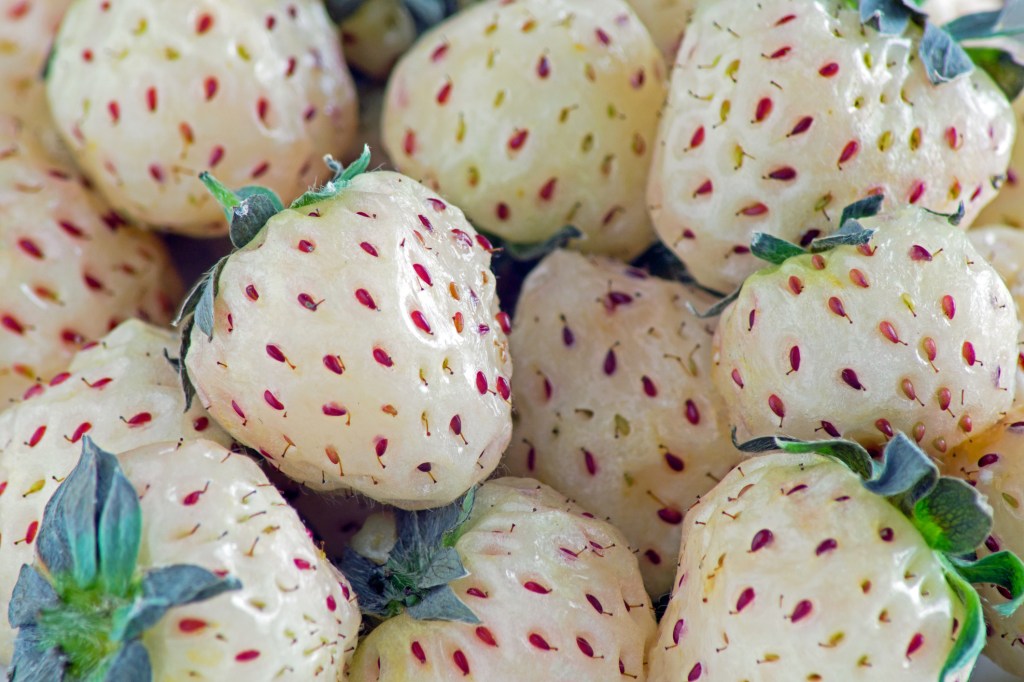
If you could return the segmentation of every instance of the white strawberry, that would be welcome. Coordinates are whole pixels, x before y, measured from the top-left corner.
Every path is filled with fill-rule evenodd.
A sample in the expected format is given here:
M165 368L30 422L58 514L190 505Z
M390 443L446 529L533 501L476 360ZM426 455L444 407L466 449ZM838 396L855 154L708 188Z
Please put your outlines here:
M364 682L476 680L645 680L645 651L655 635L655 622L636 562L621 534L609 524L595 519L557 492L531 479L503 478L486 483L459 505L425 512L397 512L397 533L394 519L371 519L341 564L358 595L360 606L368 616L387 619L361 641L352 664L352 678Z
M81 167L118 210L135 220L163 229L198 235L223 233L219 207L196 178L201 171L212 170L234 187L258 182L289 196L305 189L322 175L318 160L324 152L342 153L356 130L356 101L351 79L343 60L338 37L321 3L314 0L261 0L257 2L192 0L186 2L135 0L108 2L80 0L70 8L57 39L47 81L49 98L58 126Z
M366 0L340 24L341 38L346 60L354 69L376 80L385 80L398 58L416 41L416 28L413 17L403 0Z
M48 52L64 12L73 0L0 0L0 113L17 114L25 111L22 107L26 96L40 85Z
M71 471L79 457L82 438L87 435L119 451L157 442L203 437L226 445L232 441L197 405L185 411L177 376L163 353L178 353L173 333L134 320L125 322L99 342L77 354L68 370L29 390L25 401L0 413L0 597L0 613L6 614L8 601L21 564L30 562L43 511L59 482ZM10 659L13 636L6 619L0 619L0 663Z
M130 227L100 199L73 168L52 158L44 150L35 134L18 120L0 116L0 290L6 292L0 298L0 411L38 380L64 370L78 348L103 336L123 319L136 316L163 324L171 319L182 288L163 244L155 237Z
M251 198L234 212L233 238L239 247L194 292L184 311L188 314L197 303L186 364L199 398L219 423L241 442L259 451L285 474L317 490L352 489L377 500L412 509L447 504L493 471L511 435L510 362L507 350L508 317L499 311L488 243L474 231L461 212L415 181L390 171L359 174L369 160L367 151L359 164L340 174L321 191L304 196L279 213L272 205L256 224L241 225L260 211ZM239 199L218 189L229 203Z
M1018 406L1005 419L994 427L964 443L950 453L945 469L949 474L963 477L988 499L993 509L993 530L978 553L983 556L1003 550L1024 553L1024 527L1021 516L1021 508L1024 503L1024 411ZM988 586L979 590L984 604L988 638L985 653L1007 671L1019 677L1024 675L1024 652L1020 647L1024 636L1024 615L1020 612L1010 615L1000 610L1005 598L1005 589Z
M1001 225L992 225L968 230L967 235L974 247L996 271L1003 280L1011 294L1018 310L1018 315L1024 311L1024 231L1014 228ZM1017 388L1015 396L1015 404L1024 399L1024 325L1018 337L1016 366Z
M879 445L899 430L909 434L929 453L938 457L974 432L981 432L998 421L1013 403L1019 326L1014 300L994 269L980 257L965 234L943 218L921 209L912 208L862 220L863 226L878 232L859 231L866 244L837 246L831 250L796 255L751 276L721 319L716 334L714 380L729 407L729 416L744 436L779 432L803 438L843 435L869 446ZM851 219L845 229L859 226Z
M1024 227L1024 135L1018 135L1014 142L1005 181L995 197L978 216L975 224L982 226L997 224L1004 224L1019 228ZM1014 101L1013 109L1019 128L1024 117L1024 98L1019 97Z
M892 208L908 203L951 214L965 201L967 226L996 192L995 182L1006 171L1016 126L1006 97L981 69L934 86L925 68L937 68L918 54L921 32L916 14L903 35L864 26L857 11L840 0L727 0L700 4L688 29L672 75L668 106L662 116L648 192L651 215L660 238L677 253L701 284L727 293L760 266L748 251L752 233L760 230L801 245L837 229L841 208L869 194L883 192ZM905 3L882 3L908 13Z
M623 0L491 0L466 9L432 29L401 60L390 78L384 115L384 143L398 170L426 183L464 209L468 217L482 228L514 243L542 242L568 223L578 227L587 237L577 245L584 250L629 257L639 254L653 239L642 200L659 109L665 93L663 61L645 28Z
M540 263L524 283L509 344L517 367L513 383L516 416L512 443L504 460L513 474L534 477L562 492L622 530L638 557L649 593L657 595L669 592L679 546L679 527L685 510L743 458L732 446L724 405L711 384L713 326L687 310L688 303L707 308L715 299L694 287L651 277L641 270L607 259L557 250Z
M985 641L982 607L971 582L996 582L1014 589L1007 610L1017 607L1024 592L1024 563L1006 552L975 563L955 557L979 546L991 527L991 511L979 494L961 481L939 478L934 464L902 435L886 448L883 464L873 464L867 452L846 441L811 444L770 438L743 446L755 450L784 447L788 452L760 456L741 464L686 514L676 587L660 626L658 640L650 651L650 680L660 682L719 680L805 680L966 681Z
M252 679L342 679L359 631L360 616L347 582L312 543L303 524L252 460L205 440L156 444L113 457L85 438L82 459L48 506L39 535L37 566L23 569L11 607L12 622L20 628L12 670L12 680L72 679L173 680L225 680L237 675Z

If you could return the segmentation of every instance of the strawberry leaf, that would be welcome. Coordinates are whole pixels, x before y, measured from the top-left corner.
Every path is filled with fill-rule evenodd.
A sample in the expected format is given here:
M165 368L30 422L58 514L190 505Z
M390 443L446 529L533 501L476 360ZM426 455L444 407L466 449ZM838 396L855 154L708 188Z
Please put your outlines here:
M956 555L971 552L983 542L991 530L992 524L991 510L980 493L964 481L944 477L939 479L932 491L913 506L911 519L930 547L938 551Z
M939 470L926 454L903 433L897 433L884 449L881 468L876 477L866 480L864 484L867 489L876 494L888 498L905 513L909 513L915 504L934 489L939 479Z
M943 555L939 555L939 559L943 566L946 579L965 607L964 618L954 644L947 657L939 677L940 682L952 682L956 680L966 679L967 675L984 648L985 640L985 627L980 598L973 586L965 580Z
M695 284L692 276L677 255L662 242L658 241L630 263L635 267L645 270L653 276L662 279L690 284Z
M585 239L583 232L573 225L565 225L553 235L542 242L530 243L516 243L496 239L490 235L486 235L494 244L499 245L503 252L516 261L521 262L537 260L556 250L566 247L572 239Z
M702 312L697 310L688 300L686 306L690 313L701 319L707 319L719 316L728 306L738 298L742 290L742 286L720 299L708 309Z
M961 201L956 212L952 213L943 213L922 207L922 209L931 214L940 217L945 218L950 225L957 226L961 223L965 215L965 206L963 201Z
M194 322L206 335L212 341L215 318L214 313L215 300L219 287L218 281L220 273L227 261L228 257L224 257L213 266L204 277L205 281L202 288L200 297L194 311ZM182 362L185 356L181 356Z
M872 194L845 207L842 212L839 224L841 230L849 220L856 220L862 218L876 216L881 210L882 205L884 201L884 195L880 194Z
M1007 0L1001 9L974 13L959 17L944 25L943 29L959 42L977 39L985 39L997 37L1015 37L1024 33L1024 3L1020 0Z
M734 429L733 434L733 444L743 453L760 453L779 450L793 454L816 453L831 457L840 461L855 473L865 479L871 479L876 466L866 449L855 442L843 439L831 439L815 441L805 441L783 436L771 436L755 438L743 443L736 443Z
M874 234L876 230L864 228L860 222L853 218L846 218L839 230L830 235L813 240L808 248L811 253L820 253L841 246L857 246L868 243Z
M970 583L975 584L983 583L996 585L1009 592L1010 598L1007 602L991 605L995 610L1004 616L1011 616L1024 601L1024 564L1018 556L1009 551L1001 551L973 561L950 557L949 560L959 574Z
M1000 49L988 47L969 47L965 50L975 65L987 73L1004 93L1009 101L1013 101L1024 89L1024 66L1010 53Z
M116 457L100 449L86 436L78 464L59 486L46 506L37 539L37 550L41 568L24 566L13 591L8 616L13 627L18 628L11 676L17 680L128 680L145 682L151 678L148 655L138 638L172 606L210 598L225 591L240 588L236 579L219 577L202 568L185 565L163 567L139 577L137 563L142 531L141 512L138 495L124 474Z
M405 610L414 618L459 621L473 623L480 622L468 607L462 603L451 589L450 583L468 575L460 556L454 546L470 516L475 499L475 490L470 490L463 498L441 508L419 511L395 510L397 539L385 563L381 566L350 550L343 555L340 568L349 580L358 597L361 610L368 615L384 618L392 617Z
M808 254L806 250L801 247L773 235L762 232L754 232L750 245L750 249L753 255L770 263L778 265L791 257Z
M271 217L284 210L280 200L274 193L267 189L260 187L247 187L240 190L239 195L241 202L232 209L231 220L229 231L230 240L236 249L243 248L257 235Z
M196 394L196 390L189 376L185 362L191 343L191 334L194 324L194 318L190 317L180 332L179 354L177 358L172 358L165 348L164 353L165 359L169 362L179 378L184 396L184 412L188 411Z
M903 33L911 20L921 24L927 16L914 3L907 0L860 0L860 18L862 23L873 27L884 35L899 35Z
M952 81L959 77L970 73L974 68L974 64L964 48L958 43L948 33L932 24L926 24L919 48L919 53L930 81L936 85Z
M348 186L355 177L365 172L368 168L371 157L371 153L368 145L365 145L359 158L346 168L336 161L329 155L324 157L324 162L334 174L333 178L320 187L306 192L291 203L289 208L296 209L303 208L335 196Z

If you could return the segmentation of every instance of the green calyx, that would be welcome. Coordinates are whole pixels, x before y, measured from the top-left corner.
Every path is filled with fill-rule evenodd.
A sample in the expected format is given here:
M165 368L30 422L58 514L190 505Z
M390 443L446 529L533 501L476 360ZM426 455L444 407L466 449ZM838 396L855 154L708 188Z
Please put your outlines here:
M481 622L450 588L450 582L468 575L455 546L471 513L475 500L475 489L471 489L464 497L442 508L411 512L402 510L395 511L397 539L385 563L381 566L349 549L343 556L340 567L356 592L362 613L378 619L386 619L404 612L417 619L458 621L472 623Z
M846 7L859 10L862 23L875 29L884 35L902 35L912 23L922 30L918 52L931 82L937 85L970 73L977 66L988 73L1011 101L1024 89L1024 65L1019 64L1008 51L987 47L964 47L965 42L995 38L1005 38L1019 43L1024 32L1024 0L1007 0L1001 9L963 16L941 27L930 23L926 13L919 8L921 2L908 0L844 0Z
M285 210L280 198L269 189L257 186L248 186L236 191L230 190L207 172L202 172L199 178L222 207L230 223L229 236L235 250L244 248L258 235L272 217ZM183 328L179 357L176 361L168 358L180 378L185 396L185 410L189 408L196 392L185 367L185 359L190 345L193 326L197 326L212 341L214 326L214 303L218 291L220 274L231 253L204 273L188 293L172 325ZM308 190L289 204L288 209L301 209L336 196L349 186L355 177L367 171L372 156L369 147L365 145L360 157L346 168L328 155L324 160L333 177L320 187Z
M142 531L142 516L137 493L123 473L116 457L100 449L86 436L79 463L57 489L45 509L37 540L38 565L23 565L13 592L8 613L10 625L18 631L9 677L13 681L145 681L153 678L148 655L140 636L174 606L208 599L241 586L234 578L223 578L195 565L175 565L144 572L138 570L137 563Z
M840 461L861 478L865 488L889 501L909 519L935 554L943 567L947 581L965 608L965 617L954 645L944 665L940 680L944 682L973 665L985 645L985 629L980 598L972 584L988 583L1004 588L1010 596L1007 602L993 607L1000 613L1010 616L1024 601L1024 562L1012 552L1002 551L977 559L974 553L990 533L992 526L992 512L980 493L963 480L939 476L938 468L915 443L901 432L886 444L880 460L875 459L858 443L841 439L803 441L783 436L773 436L758 438L736 445L742 452L757 453L780 450L791 453L817 453Z

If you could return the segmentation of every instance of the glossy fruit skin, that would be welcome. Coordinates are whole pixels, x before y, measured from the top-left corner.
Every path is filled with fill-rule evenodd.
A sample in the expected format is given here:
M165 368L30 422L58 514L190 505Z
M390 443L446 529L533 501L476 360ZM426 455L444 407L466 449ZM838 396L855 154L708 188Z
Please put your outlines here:
M224 594L211 600L172 609L143 638L153 663L155 681L194 679L228 679L239 674L256 679L342 679L355 646L361 618L347 580L325 558L298 517L251 459L204 439L150 445L118 455L125 473L140 495L143 514L143 537L139 563L155 566L184 562L233 576L242 583L241 591Z
M531 272L522 289L509 342L518 367L512 381L516 413L512 442L503 460L512 474L537 478L619 527L636 552L649 594L660 595L670 591L679 547L680 524L686 510L745 456L733 447L725 407L711 383L713 321L700 320L686 307L709 308L716 298L692 286L659 279L611 259L560 250L549 255Z
M474 612L481 623L412 620L406 613L389 619L361 641L352 664L352 678L362 682L444 682L465 677L498 682L521 680L612 680L645 678L645 650L654 638L655 624L636 561L621 534L609 524L592 517L558 492L531 479L499 478L486 483L477 490L475 508L454 546L470 575L450 583L454 592ZM367 524L368 533L353 540L360 552L389 542L385 524Z
M349 489L402 508L419 509L448 504L493 471L511 435L511 363L490 265L490 247L458 210L422 185L394 172L360 174L339 195L299 210L289 208L273 217L248 245L231 255L219 276L212 339L195 325L186 363L199 400L230 434L260 453L285 474L317 490Z
M400 171L427 184L461 207L472 221L483 229L515 243L540 243L569 223L588 236L573 247L630 259L654 241L642 199L659 112L665 93L665 64L645 27L622 0L492 0L470 7L427 32L397 65L388 84L382 133L389 156Z
M796 256L749 277L736 301L723 314L716 332L714 381L728 405L730 421L738 427L740 440L775 432L806 440L842 436L875 448L902 430L936 459L974 432L980 432L999 421L1014 401L1019 324L1013 299L995 270L983 260L962 231L926 211L914 208L862 220L863 227L877 230L868 245L842 246L820 254Z
M8 602L22 564L33 562L35 540L47 501L79 460L84 435L116 452L160 442L202 438L229 446L232 441L197 403L186 411L177 375L164 356L164 351L176 355L179 343L172 332L133 319L121 324L99 342L76 354L67 371L31 388L26 400L0 413L0 612L7 613ZM0 663L9 663L15 634L6 619L0 619Z
M883 193L890 210L910 203L943 213L955 213L961 200L965 205L964 228L996 194L998 180L1006 171L1017 125L1006 97L981 69L946 84L931 85L917 52L918 33L888 37L860 24L858 11L845 8L840 0L773 0L752 6L744 0L704 3L696 11L678 55L654 153L647 198L655 228L663 242L677 253L701 284L727 294L761 266L749 249L753 232L766 232L801 245L837 229L842 208L870 194Z
M79 348L98 340L126 318L136 317L163 325L172 320L182 288L164 244L156 237L133 228L91 189L85 179L68 163L51 155L36 134L40 121L27 125L19 119L0 116L0 288L6 293L0 297L0 412L38 381L44 381L66 368Z
M820 455L780 454L757 456L735 468L686 515L675 593L660 624L658 640L650 650L650 681L665 682L729 679L759 679L768 682L811 679L917 680L936 679L954 642L957 619L963 619L963 608L947 584L939 560L907 518L888 501L865 490L860 478L840 463ZM953 679L966 680L968 671Z
M82 169L117 210L133 220L158 229L197 236L215 236L227 232L222 210L197 178L201 171L211 171L229 187L261 184L288 198L295 196L325 177L319 160L328 153L341 157L355 133L357 122L355 90L341 52L338 36L321 3L310 0L261 0L257 2L193 0L187 2L126 0L112 3L82 2L73 5L59 33L47 82L49 101L62 136Z

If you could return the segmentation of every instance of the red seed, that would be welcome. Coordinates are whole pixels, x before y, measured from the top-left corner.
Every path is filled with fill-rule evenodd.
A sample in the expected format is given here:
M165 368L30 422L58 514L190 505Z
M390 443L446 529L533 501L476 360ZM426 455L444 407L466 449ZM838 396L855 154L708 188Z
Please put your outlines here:
M151 112L156 110L158 105L158 98L156 89L153 87L148 88L146 93L147 105L148 108Z
M503 311L500 311L495 317L503 333L507 335L507 334L511 333L511 321L509 315Z
M235 656L235 660L239 662L246 662L251 661L256 659L260 656L260 652L257 650L247 650L242 652L241 652Z
M265 390L264 394L264 398L267 404L272 408L279 411L284 409L284 405L276 398L270 390Z
M880 538L885 542L891 542L894 537L894 530L888 527L880 529L879 534Z
M496 207L496 214L499 220L505 221L509 218L510 214L510 209L507 204L503 202L499 202Z
M866 277L862 271L856 268L852 268L849 273L849 277L852 283L862 288L868 288L869 286Z
M29 525L26 532L25 541L27 544L31 544L34 540L38 531L39 527L39 521L32 521Z
M812 603L807 600L803 600L798 602L791 615L791 622L798 622L811 613L812 609Z
M698 196L710 193L713 191L713 185L711 180L705 180L697 189L694 193L695 196Z
M662 521L671 525L679 525L683 519L683 514L677 509L665 507L658 510L657 515Z
M509 139L508 144L509 149L514 151L520 149L525 143L530 132L526 129L517 129Z
M815 551L816 555L820 556L837 548L838 545L835 539L830 538L820 542Z
M768 208L765 204L758 202L742 208L739 212L739 214L750 217L760 216L768 213Z
M796 170L791 167L786 166L774 170L767 175L772 180L789 181L794 179L798 176Z
M907 647L906 653L907 657L909 657L918 650L920 649L924 642L923 634L919 633L915 633Z
M378 257L378 253L375 247L371 244L367 242L361 242L360 246L365 252L374 257Z
M314 251L316 247L309 241L304 239L299 241L297 248L301 251L305 253L310 253Z
M43 259L44 255L42 251L35 242L27 238L21 238L18 242L19 247L29 256L36 259Z
M976 354L972 343L968 341L964 341L962 348L962 355L965 361L969 366L973 366L976 361Z
M47 429L46 425L42 425L37 428L33 433L28 442L28 447L35 447L43 437Z
M432 280L429 273L426 268L422 265L418 263L414 263L413 268L420 280L429 286L432 286Z
M385 367L392 367L394 363L392 359L387 352L378 347L373 349L373 359L381 365Z
M85 422L78 425L72 435L68 440L73 444L77 443L85 434L91 430L92 424L88 422Z
M245 292L247 297L252 300L255 301L259 299L259 294L255 286L251 284L246 287Z
M773 533L768 529L762 529L755 534L751 543L751 552L755 552L769 545L773 542Z
M439 105L445 105L449 99L451 93L452 87L452 81L447 81L438 92L436 96L436 100Z
M219 86L217 79L213 77L209 77L204 81L205 99L208 101L212 99L216 94Z
M772 412L781 419L783 419L785 415L785 407L783 402L776 394L771 394L768 399L768 405Z
M531 633L528 638L531 645L539 649L547 651L552 649L552 648L543 637L535 633Z
M378 458L382 457L386 452L388 445L388 439L384 438L378 438L375 443L375 453Z
M140 412L125 420L129 427L135 428L136 427L142 426L148 423L152 420L152 415L148 412Z
M432 331L422 312L417 310L411 312L410 316L415 326L428 334L432 334Z
M198 17L196 24L196 32L199 34L204 34L210 29L213 24L213 17L207 13L203 13Z
M487 628L483 626L478 626L475 631L476 637L489 646L496 647L498 646L492 632Z
M467 659L464 653L460 650L457 650L453 653L452 658L455 664L460 670L465 677L470 673L470 667Z
M579 649L584 655L590 658L594 658L594 651L592 647L587 640L582 637L577 637L576 642Z
M585 467L589 475L596 475L598 469L596 461L592 453L588 450L584 449L583 451Z
M879 330L883 336L893 343L900 343L900 340L894 327L889 321L884 321L879 324Z
M348 413L347 409L333 402L322 405L322 413L327 416L344 416Z
M755 599L755 590L749 587L744 589L737 601L736 608L737 612L741 611L749 605Z
M604 614L603 606L599 600L593 595L588 593L585 595L587 600L595 610L599 614Z
M688 674L687 678L687 682L695 682L701 677L702 673L702 668L701 663L697 662L691 669Z
M266 347L266 351L268 355L273 359L279 362L285 362L286 358L282 351L276 346L269 343Z
M841 300L836 297L830 297L828 301L828 306L832 313L841 317L846 317L846 314L844 306Z
M376 310L377 308L374 300L367 290L361 288L356 290L355 295L358 302L368 308Z
M856 141L849 141L844 147L838 161L839 166L848 161L856 155L859 149L859 143Z
M744 385L741 375L737 369L733 369L731 373L731 377L735 384L736 384L742 389Z
M537 73L540 78L545 79L550 75L550 64L548 59L546 55L540 58L537 65L536 70Z
M611 40L607 33L601 28L597 28L595 31L595 35L599 41L604 45L609 45L611 42Z
M798 346L793 346L789 352L789 357L791 368L790 372L795 372L799 370L800 366L801 358L800 350Z
M193 429L198 432L204 431L209 425L209 419L206 417L197 417L193 422Z
M549 178L539 191L539 195L542 200L548 201L553 197L557 182L557 178Z
M837 74L839 70L839 66L836 62L831 62L819 68L819 74L824 77L828 78L833 76Z
M673 627L672 634L673 643L678 644L682 636L685 632L686 624L684 619L678 619Z
M511 393L510 386L506 378L499 375L496 381L496 388L499 395L503 400L509 400Z
M344 372L344 367L338 357L333 355L325 355L323 358L323 363L325 367L334 373L340 375Z
M910 204L915 204L920 199L924 192L926 188L925 183L919 180L913 187L910 193L908 200Z
M864 390L855 371L849 368L844 368L841 372L841 377L844 383L857 390Z
M813 118L809 116L805 116L799 120L789 134L791 136L799 135L807 131L811 126L813 122Z
M700 414L696 405L692 399L687 399L685 403L685 415L688 422L693 425L697 425L700 421Z
M529 591L539 594L547 594L551 592L551 590L545 587L534 581L528 581L523 583L523 587Z
M603 362L603 370L606 375L612 375L616 371L617 363L616 355L613 349L609 349Z
M645 394L649 397L656 397L658 392L655 384L648 376L644 375L641 379L643 390Z
M415 132L411 130L407 130L403 143L403 150L407 156L411 156L414 154L416 147L416 136Z
M421 644L417 641L413 641L410 647L411 652L416 659L422 664L426 662L426 656Z
M486 378L482 371L478 371L475 378L475 382L479 393L483 395L487 393L488 383Z
M788 284L790 289L794 294L798 295L802 292L803 288L803 284L801 279L794 275L789 276Z
M761 122L770 114L773 108L773 101L769 98L765 97L758 101L755 112L755 122Z
M915 261L932 261L933 258L931 253L923 247L915 244L909 249L909 257Z
M700 126L694 133L691 138L690 143L690 147L691 149L699 147L703 142L705 138L705 131L703 126Z
M183 618L178 623L179 630L184 633L192 633L203 629L207 626L207 622L201 619L187 618Z
M978 467L983 468L989 466L995 463L999 460L999 455L995 453L988 453L979 458L978 463Z
M875 427L888 438L892 438L894 436L894 432L891 425L889 421L883 418L881 418L875 421Z
M682 459L675 455L669 452L666 452L664 457L669 468L676 472L683 471L685 465Z
M946 317L951 320L954 318L956 311L955 300L949 295L944 295L941 300L941 306Z
M951 391L947 388L943 387L938 390L936 395L939 406L942 411L948 410L951 400Z

